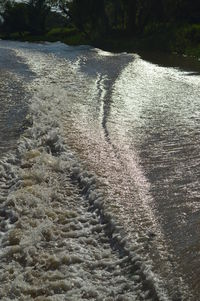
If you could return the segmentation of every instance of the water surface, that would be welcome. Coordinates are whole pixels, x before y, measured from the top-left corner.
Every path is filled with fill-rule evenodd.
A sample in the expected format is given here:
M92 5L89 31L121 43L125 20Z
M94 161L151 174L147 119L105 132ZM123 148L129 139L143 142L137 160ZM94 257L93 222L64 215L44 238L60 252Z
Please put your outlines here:
M16 283L20 283L20 291L23 297L29 295L34 298L44 295L52 300L78 299L109 300L159 300L197 300L200 292L199 279L199 149L200 142L199 113L200 82L198 62L185 58L156 54L114 54L87 46L71 47L58 43L37 44L6 42L0 41L1 57L0 61L1 75L1 100L4 108L1 114L2 131L0 132L2 147L11 148L10 141L15 144L19 136L26 105L25 99L28 91L29 97L29 110L32 126L25 131L25 138L19 140L18 154L22 165L14 168L16 175L12 198L16 199L14 212L25 212L20 219L23 228L14 223L14 229L19 227L22 238L14 242L7 227L3 246L14 245L24 246L24 251L13 258L16 265L12 266L19 276L9 278L10 283L15 286L14 293L8 286L9 298L17 295ZM32 269L38 265L39 279L45 279L45 287L41 288ZM68 212L69 208L75 213L66 214L68 227L63 220L63 212ZM58 281L50 285L48 273ZM64 254L74 255L76 259L63 259ZM71 260L70 269L66 271L67 260ZM91 269L97 268L91 280ZM68 284L59 282L61 278L67 280ZM4 132L10 133L6 141ZM38 259L39 252L43 254L42 259ZM74 282L73 288L70 283L71 276ZM55 255L57 264L51 259ZM20 266L24 267L24 271L20 271ZM11 63L5 64L5 59Z

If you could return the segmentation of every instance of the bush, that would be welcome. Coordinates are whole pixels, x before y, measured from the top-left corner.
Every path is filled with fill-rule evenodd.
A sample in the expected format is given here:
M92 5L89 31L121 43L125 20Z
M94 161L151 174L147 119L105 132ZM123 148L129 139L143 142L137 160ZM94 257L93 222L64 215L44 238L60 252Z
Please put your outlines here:
M144 31L144 35L147 36L156 34L165 33L171 29L171 25L167 23L158 23L152 22L154 23L149 23L149 24L145 26Z
M200 43L200 24L193 24L189 26L185 29L185 34L186 38L191 44L195 45Z
M192 25L187 24L186 25L179 27L175 32L174 44L173 46L174 50L180 53L190 53L191 50L195 48L199 48L200 44L200 24L190 24Z
M70 36L75 35L77 34L77 30L74 28L54 28L52 29L48 32L46 36L51 39L51 38L54 39L56 38L63 39Z

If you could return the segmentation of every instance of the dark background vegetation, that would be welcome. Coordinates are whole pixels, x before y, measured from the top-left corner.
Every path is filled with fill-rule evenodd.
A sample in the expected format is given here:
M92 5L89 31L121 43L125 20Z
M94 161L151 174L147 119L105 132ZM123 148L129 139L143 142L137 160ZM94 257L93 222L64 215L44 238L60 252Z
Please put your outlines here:
M189 55L200 56L200 0L92 0L31 0L20 2L16 2L12 0L0 0L1 21L0 26L0 34L2 38L26 40L31 41L55 41L59 40L69 44L91 44L101 47L114 50L124 50L128 51L137 49L158 50L189 54Z

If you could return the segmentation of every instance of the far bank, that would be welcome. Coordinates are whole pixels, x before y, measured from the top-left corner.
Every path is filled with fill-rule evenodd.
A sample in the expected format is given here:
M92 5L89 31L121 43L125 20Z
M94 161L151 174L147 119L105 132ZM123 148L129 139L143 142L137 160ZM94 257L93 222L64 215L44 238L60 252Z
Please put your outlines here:
M17 32L7 35L3 33L0 33L0 37L4 39L33 42L54 42L59 41L66 44L75 46L76 45L91 45L108 51L117 52L126 52L159 51L169 53L174 53L191 57L200 58L200 24L169 25L165 24L153 24L145 29L144 33L138 33L134 35L128 35L121 32L114 31L106 36L102 36L90 37L74 28L54 28L42 35L32 35L26 31L21 33Z

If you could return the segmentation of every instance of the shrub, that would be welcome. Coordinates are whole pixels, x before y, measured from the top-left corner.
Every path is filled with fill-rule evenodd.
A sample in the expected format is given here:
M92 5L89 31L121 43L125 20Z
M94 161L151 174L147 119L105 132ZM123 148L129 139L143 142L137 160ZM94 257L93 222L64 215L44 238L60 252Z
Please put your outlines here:
M47 34L47 37L51 39L52 37L53 39L56 38L63 39L70 36L77 34L77 30L74 28L55 28L51 29Z

